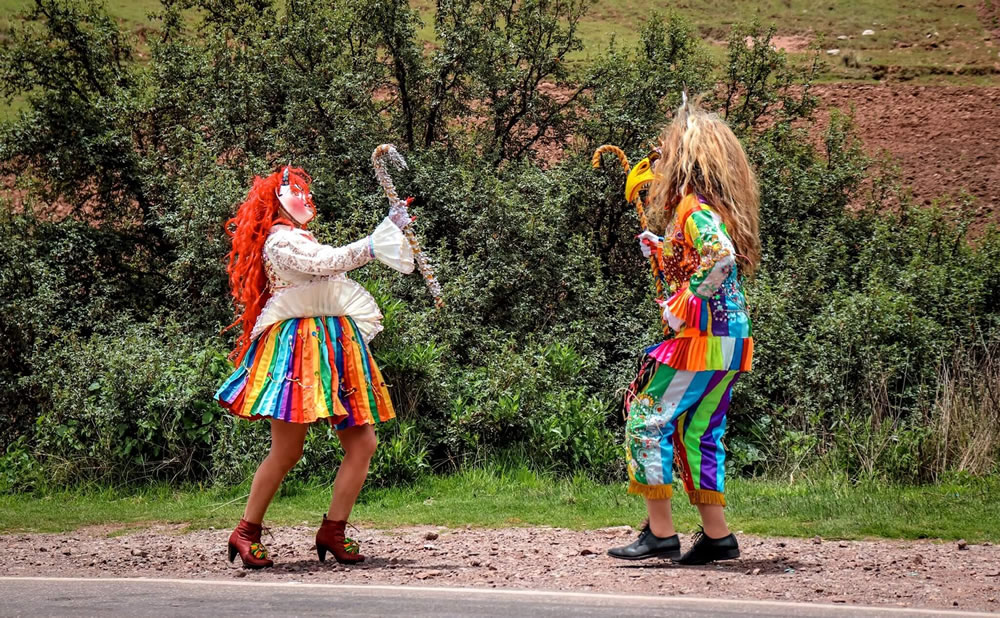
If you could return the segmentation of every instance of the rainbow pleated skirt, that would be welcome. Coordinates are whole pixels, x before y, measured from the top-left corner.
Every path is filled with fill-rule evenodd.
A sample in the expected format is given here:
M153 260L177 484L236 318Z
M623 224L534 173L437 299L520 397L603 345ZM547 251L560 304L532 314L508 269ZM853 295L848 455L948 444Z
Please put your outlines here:
M325 418L338 429L367 424L377 424L392 419L395 415L386 384L357 327L349 316L289 319L272 325L254 340L241 363L215 394L216 400L233 415L250 420L269 418L296 423L311 423Z

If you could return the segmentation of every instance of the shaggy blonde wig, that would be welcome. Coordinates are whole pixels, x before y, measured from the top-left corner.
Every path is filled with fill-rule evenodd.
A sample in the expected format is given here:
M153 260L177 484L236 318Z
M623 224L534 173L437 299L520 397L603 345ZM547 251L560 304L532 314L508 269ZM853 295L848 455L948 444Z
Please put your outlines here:
M650 189L650 199L647 211L653 231L662 235L672 219L676 206L684 196L693 193L699 195L721 216L738 254L736 258L741 273L751 277L760 262L759 219L759 190L757 181L742 145L723 119L685 100L671 123L662 132L659 140L660 156L653 169L655 177Z

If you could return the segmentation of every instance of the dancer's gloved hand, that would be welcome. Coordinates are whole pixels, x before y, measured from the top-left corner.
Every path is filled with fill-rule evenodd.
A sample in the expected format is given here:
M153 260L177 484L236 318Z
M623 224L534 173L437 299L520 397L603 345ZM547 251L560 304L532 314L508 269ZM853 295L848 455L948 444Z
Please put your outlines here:
M645 258L649 258L652 254L653 250L659 247L662 243L663 239L647 229L637 236L637 238L640 244L640 250Z
M415 218L411 217L408 211L408 207L412 202L414 198L409 197L404 201L400 201L395 204L389 209L388 218L401 230L410 225Z

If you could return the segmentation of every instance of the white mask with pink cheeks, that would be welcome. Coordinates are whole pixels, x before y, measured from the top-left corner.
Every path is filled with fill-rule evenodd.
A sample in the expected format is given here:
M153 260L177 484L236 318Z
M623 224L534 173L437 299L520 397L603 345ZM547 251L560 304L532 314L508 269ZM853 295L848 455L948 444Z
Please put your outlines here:
M300 226L304 226L315 217L315 209L309 187L297 178L290 181L289 176L290 166L286 166L283 173L281 185L276 191L276 195L284 211Z

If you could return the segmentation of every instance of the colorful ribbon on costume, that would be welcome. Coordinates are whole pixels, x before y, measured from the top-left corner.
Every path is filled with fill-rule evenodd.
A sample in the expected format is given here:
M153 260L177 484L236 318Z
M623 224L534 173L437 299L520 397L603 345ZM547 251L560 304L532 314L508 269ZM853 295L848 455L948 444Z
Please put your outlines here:
M391 207L401 204L405 205L405 200L400 200L386 166L386 159L400 169L406 169L407 165L405 160L393 144L382 144L375 149L372 155L372 164L374 168L376 177L384 190ZM437 280L432 266L421 248L418 240L412 229L412 223L403 227L403 232L413 251L416 264L435 302L435 306L439 309L444 306L440 285Z

